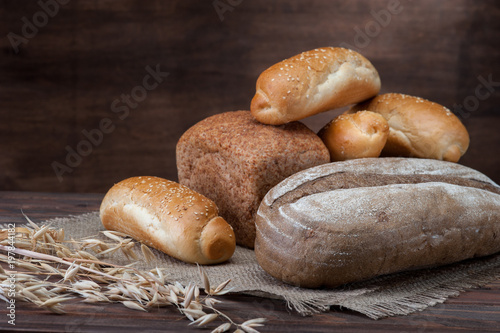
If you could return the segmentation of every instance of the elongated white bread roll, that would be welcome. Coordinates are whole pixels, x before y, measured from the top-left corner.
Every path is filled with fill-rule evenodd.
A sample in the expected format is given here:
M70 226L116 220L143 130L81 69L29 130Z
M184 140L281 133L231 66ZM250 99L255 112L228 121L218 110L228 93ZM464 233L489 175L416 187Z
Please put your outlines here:
M448 264L475 257L493 254L500 251L500 187L478 171L453 163L429 159L401 158L366 158L326 164L304 170L289 177L270 190L263 199L257 214L255 251L257 259L262 268L275 277L285 282L304 287L335 287L346 283L368 279L380 275L412 269Z
M144 176L128 178L114 185L105 196L100 207L100 216L105 229L123 232L140 241L178 259L189 263L212 264L223 262L231 257L235 249L235 235L230 225L218 215L218 210L213 201L194 191L175 182L160 178Z
M355 113L339 115L321 129L318 134L330 152L331 161L342 161L350 159L374 157L378 157L385 145L389 134L389 127L387 121L379 114L368 111L360 111Z
M374 96L379 92L381 84L378 73L371 63L359 53L348 49L331 47L324 47L305 52L275 64L263 72L259 77L256 84L256 93L251 102L251 113L258 121L266 124L277 125L299 120L318 113L360 102Z
M378 113L386 119L390 128L386 145L382 152L382 156L400 156L426 158L442 160L453 162L458 162L461 156L467 151L469 144L469 136L465 127L457 117L446 107L419 97L394 93L380 95L352 107L347 113L353 113L363 110L367 110Z

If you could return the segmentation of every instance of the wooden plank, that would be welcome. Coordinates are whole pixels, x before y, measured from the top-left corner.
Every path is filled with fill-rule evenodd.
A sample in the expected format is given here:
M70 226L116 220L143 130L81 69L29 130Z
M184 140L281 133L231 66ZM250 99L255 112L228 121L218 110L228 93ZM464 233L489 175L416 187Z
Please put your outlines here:
M386 17L392 1L337 0L295 1L245 1L224 13L221 20L211 1L181 0L162 2L146 2L135 0L88 2L71 2L61 6L58 13L16 54L6 36L11 32L22 35L23 17L30 19L41 9L37 1L24 2L4 0L1 7L0 74L0 187L4 190L67 192L104 192L115 182L133 175L155 175L176 180L175 144L184 131L198 121L215 113L248 108L254 92L256 79L262 70L282 59L318 46L350 44L371 60L380 72L384 92L396 91L424 97L451 107L473 101L480 78L500 81L498 61L500 51L492 41L500 40L500 7L493 1L444 0L437 3L431 0L418 1L400 0L395 14ZM485 172L495 181L500 182L500 155L492 153L491 147L498 147L500 140L497 134L500 96L496 85L492 93L465 115L473 144L463 162ZM112 133L103 135L102 143L92 147L92 152L59 181L51 165L54 161L65 164L67 146L74 150L86 139L81 131L98 129L102 118L109 118L115 127ZM122 119L111 110L113 102L142 84L146 66L157 66L171 74ZM334 112L305 121L315 128L320 127L333 117Z
M231 295L221 298L224 302L217 307L238 322L257 317L266 317L268 322L261 332L322 332L334 329L344 332L364 332L368 331L381 332L447 332L459 329L468 331L497 332L500 325L500 279L481 288L469 290L458 297L452 298L443 303L411 315L374 320L355 312L335 307L329 312L307 317L302 317L289 310L284 301L261 298L245 295ZM149 332L176 332L183 330L197 332L197 328L187 327L188 321L181 316L175 308L163 308L147 313L129 310L119 304L103 305L97 304L91 305L73 301L67 307L68 314L62 316L49 313L29 304L17 302L16 307L17 314L15 327L7 326L6 321L0 321L0 329L7 329L11 331L34 332L102 331L111 332L135 332L145 330ZM52 217L96 211L102 199L103 194L75 194L20 192L0 192L0 223L25 221L20 212L21 207L33 221L41 221Z

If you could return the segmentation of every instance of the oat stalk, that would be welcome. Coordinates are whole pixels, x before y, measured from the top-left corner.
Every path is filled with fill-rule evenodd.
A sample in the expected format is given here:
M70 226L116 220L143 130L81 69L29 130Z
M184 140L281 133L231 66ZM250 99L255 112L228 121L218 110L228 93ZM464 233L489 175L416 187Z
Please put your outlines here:
M16 264L18 270L16 277L16 300L29 302L58 314L64 314L64 302L80 299L88 303L120 303L128 309L139 311L147 311L151 309L166 306L175 306L190 322L190 326L207 327L213 323L220 322L211 332L225 332L233 328L240 332L258 332L255 328L263 325L265 318L255 318L239 324L233 321L228 315L217 309L215 305L223 301L218 298L232 290L227 287L232 280L228 279L213 288L206 271L198 265L204 295L200 295L200 289L195 282L184 286L178 282L166 282L164 272L157 267L149 271L142 271L129 265L121 266L106 262L103 258L112 256L119 251L128 258L137 259L137 253L141 253L145 262L151 262L157 258L154 252L144 244L137 243L123 233L112 231L103 231L101 237L97 236L76 240L65 240L65 233L63 229L56 230L49 225L39 226L22 213L28 222L28 227L16 227L16 248L8 247L8 230L0 230L0 251L17 253ZM7 301L7 277L13 272L0 266L0 299ZM0 262L8 263L8 257L0 253ZM59 281L53 281L57 276L61 277Z

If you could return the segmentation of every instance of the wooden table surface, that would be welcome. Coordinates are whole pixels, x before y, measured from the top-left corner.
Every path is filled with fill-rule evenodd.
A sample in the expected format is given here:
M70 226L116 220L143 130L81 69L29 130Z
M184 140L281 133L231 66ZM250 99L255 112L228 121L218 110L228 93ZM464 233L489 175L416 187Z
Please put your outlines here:
M491 332L500 332L500 281L496 281L481 288L465 291L459 297L451 298L444 303L411 315L373 320L355 312L334 308L329 312L307 317L303 317L288 310L284 302L243 295L232 295L223 297L224 302L217 307L240 323L248 319L265 316L268 320L265 326L259 329L262 332L315 332L331 331L352 332L380 331L387 332L447 332L453 330ZM130 310L119 304L87 304L76 301L65 305L66 315L55 315L28 303L16 302L16 325L12 326L7 323L6 310L3 306L0 312L0 330L31 332L83 332L94 331L117 332L177 332L181 331L206 332L211 330L186 326L190 322L173 307L162 308L148 313ZM24 222L21 209L35 222L40 222L46 219L90 212L98 210L103 194L68 194L21 192L0 192L0 223Z

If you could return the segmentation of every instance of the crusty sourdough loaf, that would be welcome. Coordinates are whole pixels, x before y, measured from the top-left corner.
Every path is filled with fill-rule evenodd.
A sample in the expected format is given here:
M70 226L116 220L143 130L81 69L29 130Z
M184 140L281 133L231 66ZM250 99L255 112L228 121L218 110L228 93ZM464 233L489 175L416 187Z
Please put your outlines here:
M379 275L411 269L447 264L474 257L489 255L500 251L500 187L482 174L469 168L453 163L427 159L399 158L368 158L331 163L308 169L293 175L271 189L262 201L256 219L257 232L255 251L258 262L271 275L285 282L303 287L334 287L347 283L371 278Z
M323 140L330 153L331 161L341 161L359 158L378 157L385 145L389 134L389 127L387 122L384 117L377 113L366 111L360 111L352 114L343 114L336 117L326 125L318 132L318 136Z
M379 92L381 84L378 73L371 63L360 54L352 50L336 47L324 47L305 52L277 63L261 73L256 83L256 93L251 102L251 111L254 117L262 123L276 125L302 119L318 113L360 102L374 96Z
M400 156L426 158L457 162L469 147L469 136L467 130L458 118L446 107L419 97L393 93L387 94L379 95L369 100L354 106L347 112L352 113L362 110L367 110L381 114L387 121L390 128L388 140L382 152L382 156Z
M107 193L102 202L100 209L100 217L105 228L126 233L135 239L166 253L171 256L189 263L212 264L223 262L231 257L235 249L235 237L231 226L220 217L216 205L206 197L175 182L160 178L144 176L128 178L114 185Z
M220 214L233 226L238 244L253 248L255 236L254 218L260 202L269 189L290 175L306 168L329 162L329 152L317 135L301 123L295 122L280 126L271 126L262 124L253 119L249 111L237 111L218 114L205 119L196 124L183 134L176 147L177 163L179 182L213 200L219 208Z

